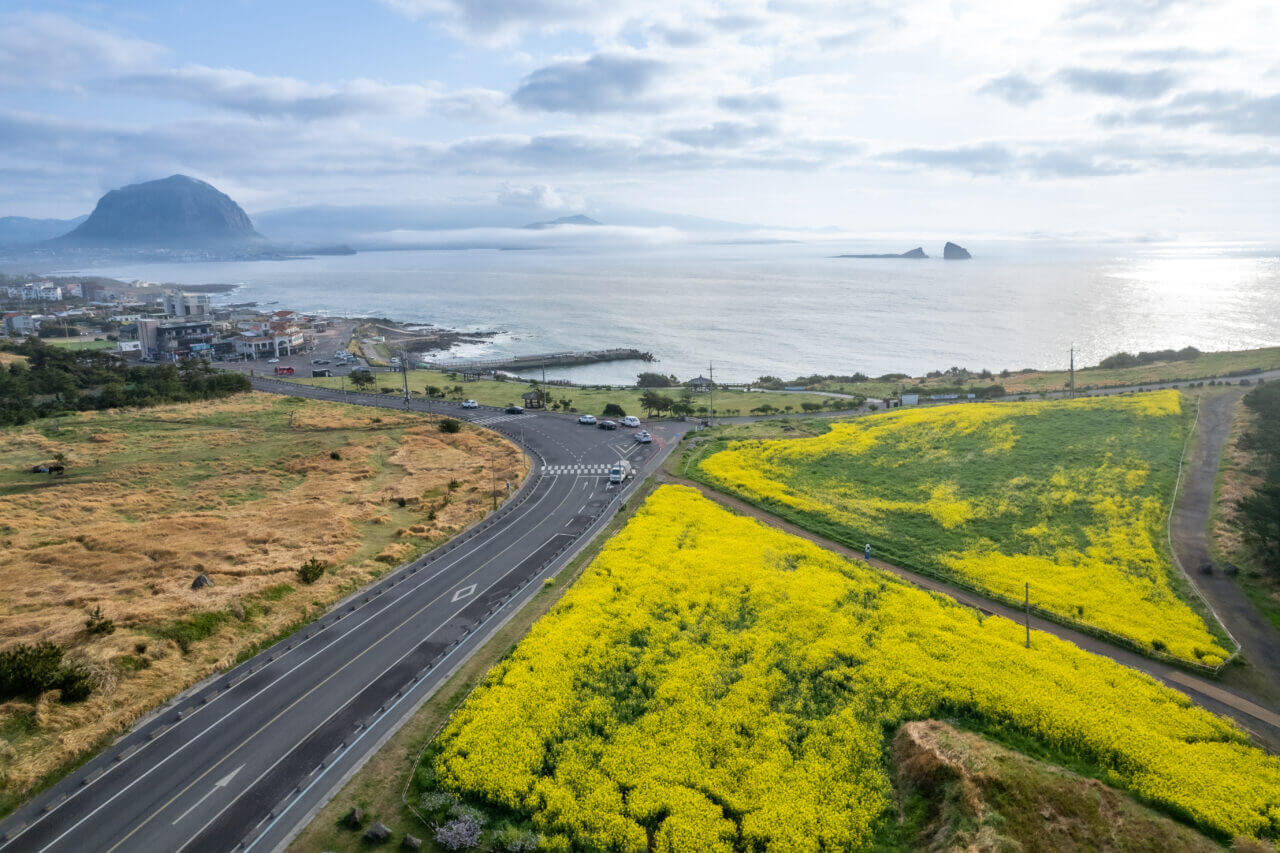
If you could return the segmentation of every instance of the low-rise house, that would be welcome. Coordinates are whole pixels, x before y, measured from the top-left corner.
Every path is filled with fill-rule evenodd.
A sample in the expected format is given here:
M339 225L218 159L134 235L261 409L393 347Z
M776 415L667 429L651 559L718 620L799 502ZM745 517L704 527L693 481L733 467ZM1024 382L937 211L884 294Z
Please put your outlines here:
M42 317L38 315L33 315L16 312L4 314L4 329L7 334L18 336L27 336L37 334Z

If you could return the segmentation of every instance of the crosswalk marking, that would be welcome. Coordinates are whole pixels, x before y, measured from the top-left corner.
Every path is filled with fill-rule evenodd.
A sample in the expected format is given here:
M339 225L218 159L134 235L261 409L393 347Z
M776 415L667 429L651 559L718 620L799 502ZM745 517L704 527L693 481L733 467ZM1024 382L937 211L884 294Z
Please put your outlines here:
M544 466L542 470L544 474L557 475L566 474L580 476L603 476L608 474L612 464L576 464L574 465L554 465Z
M524 414L498 415L477 419L472 422L478 425L485 426L505 422L533 417L531 414L526 413Z

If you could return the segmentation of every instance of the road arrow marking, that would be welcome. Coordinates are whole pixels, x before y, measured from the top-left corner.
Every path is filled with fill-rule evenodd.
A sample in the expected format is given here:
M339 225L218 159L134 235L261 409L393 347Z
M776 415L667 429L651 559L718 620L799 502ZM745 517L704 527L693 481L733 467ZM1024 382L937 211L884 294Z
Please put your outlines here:
M221 779L216 782L210 790L195 803L175 819L171 824L175 825L178 823L199 806L209 797L219 789L228 786L232 780L243 767L245 764L241 764Z

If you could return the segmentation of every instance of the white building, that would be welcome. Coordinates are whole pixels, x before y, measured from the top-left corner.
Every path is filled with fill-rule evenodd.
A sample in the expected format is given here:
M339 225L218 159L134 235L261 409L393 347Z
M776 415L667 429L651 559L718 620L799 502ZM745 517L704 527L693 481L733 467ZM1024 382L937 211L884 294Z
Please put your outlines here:
M29 282L21 285L6 287L6 294L9 298L36 301L58 301L62 299L62 287L46 282Z
M176 290L165 290L163 297L163 305L165 314L178 318L194 317L199 318L206 318L212 316L212 308L210 295L202 293L195 293Z

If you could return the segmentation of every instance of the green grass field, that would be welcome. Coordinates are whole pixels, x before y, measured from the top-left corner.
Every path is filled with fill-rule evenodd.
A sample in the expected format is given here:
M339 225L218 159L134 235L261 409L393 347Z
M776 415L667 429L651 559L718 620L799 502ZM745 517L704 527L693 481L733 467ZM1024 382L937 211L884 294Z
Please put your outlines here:
M90 338L45 338L44 342L50 345L72 350L108 350L113 349L117 346L116 342L104 340L94 340Z
M1194 359L1155 363L1131 368L1105 369L1094 367L1076 369L1076 386L1078 390L1206 379L1244 374L1248 372L1280 369L1280 346L1247 350L1204 353ZM1033 370L964 381L962 386L1000 384L1011 394L1061 391L1069 385L1068 370ZM896 395L905 388L950 386L957 384L955 379L945 377L931 378L918 377L894 382L827 382L814 385L812 389L879 397Z
M816 437L771 441L707 442L677 465L690 475L853 548L871 542L874 554L894 563L939 574L1002 599L1021 604L1028 582L1032 604L1056 618L1116 636L1142 650L1216 668L1228 654L1224 638L1192 606L1185 580L1170 563L1165 525L1191 412L1176 390L1124 397L1036 403L970 404L904 410L832 424L831 432Z
M482 405L501 406L521 403L521 397L531 386L525 382L489 380L464 381L452 379L446 374L425 370L413 370L408 373L410 391L424 393L428 385L448 390L460 385L461 393L448 392L449 399L474 399ZM834 400L839 409L858 402L823 394L731 391L718 389L715 394L715 406L717 415L749 414L751 410L767 404L781 411L801 411L803 403L830 405ZM608 403L620 405L626 413L641 416L645 414L639 403L641 390L633 388L620 389L579 387L546 386L553 401L570 400L570 411L600 414ZM291 381L323 387L354 390L351 383L341 377L321 377L317 378L296 378ZM375 374L375 389L384 387L393 389L391 393L402 393L402 381L399 374ZM695 409L706 408L711 402L708 394L696 394L693 398ZM659 393L675 398L681 394L681 388L659 389Z

